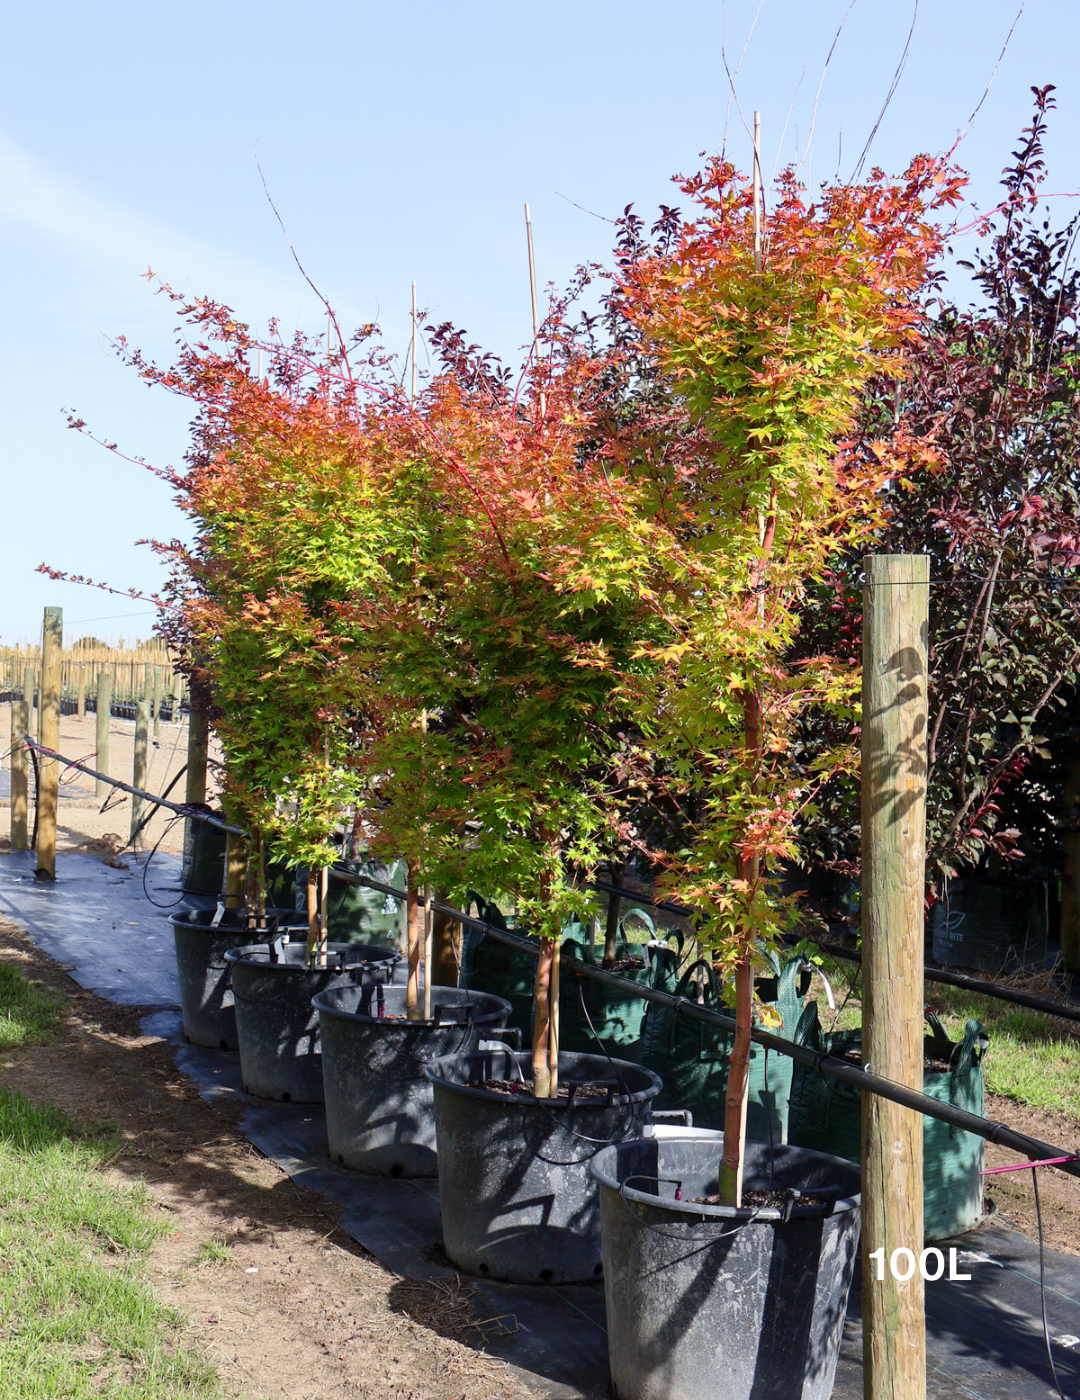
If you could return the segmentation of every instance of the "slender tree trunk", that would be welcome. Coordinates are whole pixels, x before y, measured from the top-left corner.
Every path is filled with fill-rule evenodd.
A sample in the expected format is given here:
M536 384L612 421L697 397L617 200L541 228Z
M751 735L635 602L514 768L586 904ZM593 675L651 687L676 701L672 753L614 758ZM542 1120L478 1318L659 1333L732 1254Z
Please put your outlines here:
M552 955L549 982L549 1019L548 1062L549 1074L548 1097L557 1098L559 1081L558 1060L560 1036L560 991L561 969L559 940L554 940L552 947Z
M606 913L605 940L602 967L610 970L617 960L617 942L621 901L620 895L610 894ZM624 872L624 866L612 862L609 868L612 885L621 884Z
M555 940L544 938L541 943L541 950L538 958L534 987L534 1026L532 1060L534 1095L539 1098L551 1097L551 1076L549 1056L550 1028L550 998L552 965Z
M308 869L306 890L308 925L308 933L307 950L309 963L316 964L321 940L318 898L318 885L319 873L310 865Z
M421 952L421 938L419 910L418 866L415 861L408 861L407 866L407 899L406 903L407 923L408 970L406 998L406 1011L409 1019L419 1019L421 1013L419 993L419 983Z

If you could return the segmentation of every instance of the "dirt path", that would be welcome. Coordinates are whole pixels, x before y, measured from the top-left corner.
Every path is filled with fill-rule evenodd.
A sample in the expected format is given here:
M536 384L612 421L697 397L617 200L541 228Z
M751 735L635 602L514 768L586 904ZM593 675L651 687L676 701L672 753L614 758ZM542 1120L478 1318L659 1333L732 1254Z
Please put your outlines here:
M1049 1247L1080 1256L1080 1180L1053 1168L1039 1170L1039 1190L1045 1244ZM1036 1110L1000 1097L987 1095L986 1115L1016 1130L1071 1151L1080 1151L1080 1133L1074 1120L1066 1115ZM1037 1221L1031 1170L984 1177L986 1195L996 1206L996 1222L1010 1226L1033 1238L1038 1238ZM990 1167L1027 1160L1008 1150L987 1144L985 1166Z
M12 924L0 920L0 962L9 961L62 994L67 1007L54 1043L0 1056L0 1080L36 1099L51 1099L82 1121L105 1121L117 1127L127 1147L114 1169L119 1178L143 1177L173 1231L153 1253L148 1276L161 1300L178 1306L190 1318L189 1340L214 1358L236 1398L280 1400L523 1400L533 1394L507 1365L486 1355L471 1307L470 1281L423 1283L394 1276L336 1226L334 1215L319 1197L297 1186L238 1133L238 1106L209 1107L177 1070L169 1043L139 1034L140 1008L119 1008L82 989ZM197 1250L211 1239L228 1244L232 1257L225 1263L196 1265Z

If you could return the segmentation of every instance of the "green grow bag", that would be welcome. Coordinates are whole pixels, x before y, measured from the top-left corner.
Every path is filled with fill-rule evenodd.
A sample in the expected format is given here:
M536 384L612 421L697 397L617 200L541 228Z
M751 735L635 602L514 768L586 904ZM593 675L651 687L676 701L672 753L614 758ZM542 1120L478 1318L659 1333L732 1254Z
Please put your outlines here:
M984 1158L984 1139L924 1116L924 1227L926 1240L945 1239L972 1229L983 1217L983 1194L980 1174ZM794 1068L789 1121L789 1139L794 1145L827 1152L854 1162L861 1161L861 1091L800 1064ZM986 1031L979 1021L968 1020L963 1041L953 1041L938 1018L931 1013L926 1016L930 1030L924 1041L926 1059L949 1064L949 1068L924 1068L924 1094L980 1116L984 1113L983 1057L989 1040ZM804 1012L795 1037L803 1044L836 1056L858 1059L861 1049L860 1030L824 1034L820 1027L816 1002L811 1002Z
M661 1109L689 1109L696 1127L724 1129L725 1099L733 1034L680 1015L676 1009L648 1006L642 1036L640 1062L658 1074L665 1084L653 1107ZM746 1135L758 1141L788 1142L788 1103L791 1089L793 1061L753 1043L750 1056ZM782 1021L775 1033L794 1038L808 981L803 984L804 960L796 956L783 965L772 955L773 976L755 979L759 1001L776 1009ZM688 997L696 969L706 969L704 1006L731 1015L731 1009L721 1004L719 984L711 966L703 958L687 969L676 987L676 996Z
M405 901L342 878L356 873L405 891L407 881L405 861L400 859L386 865L367 855L358 858L337 861L329 869L327 925L329 939L333 942L368 942L404 950L407 943ZM306 909L307 868L302 866L295 869L295 908Z
M186 894L221 896L223 888L225 871L227 833L220 828L201 821L190 821L185 839L182 863L181 886ZM212 813L220 818L222 813Z
M931 918L933 958L938 964L998 973L1024 967L1045 965L1049 922L1048 884L1044 881L1012 886L995 884L972 875L949 880L943 897L934 904Z
M533 991L539 946L538 940L528 940L536 949L535 953L512 948L488 937L485 931L471 926L464 926L459 984L464 989L488 992L509 1001L512 1009L506 1024L521 1028L525 1047L531 1047ZM474 892L470 892L469 902L477 905L477 917L498 928L510 930L511 924L494 903L486 900Z
M606 1051L633 1062L639 1062L642 1046L642 1035L647 1003L631 991L623 992L575 975L564 966L560 982L560 1050L597 1054ZM612 970L629 983L673 992L679 976L684 937L677 931L671 931L678 944L675 949L656 939L640 945L631 945L626 935L626 925L636 919L653 931L653 921L645 911L632 908L620 920L619 961ZM597 967L596 951L589 933L579 932L577 936L567 936L562 943L563 952Z

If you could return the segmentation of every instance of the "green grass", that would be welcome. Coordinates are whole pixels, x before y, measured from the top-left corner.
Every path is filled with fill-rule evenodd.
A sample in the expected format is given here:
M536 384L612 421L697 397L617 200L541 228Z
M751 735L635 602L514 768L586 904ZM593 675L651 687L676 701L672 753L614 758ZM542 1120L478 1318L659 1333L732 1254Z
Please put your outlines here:
M38 983L28 981L19 969L9 964L0 964L0 1051L47 1042L62 1002L58 994Z
M925 983L926 1002L936 1009L952 1039L961 1039L968 1019L977 1019L986 1027L991 1041L983 1064L986 1091L1035 1108L1062 1112L1080 1124L1080 1036L1066 1028L1067 1024L1035 1011L938 983ZM852 964L838 964L829 958L823 966L834 986L838 1008L843 1004L853 970ZM854 992L836 1020L836 1030L854 1029L862 1023L857 977ZM828 1009L823 992L817 993L822 1027L832 1030L834 1014Z
M114 1187L103 1172L119 1150L115 1138L82 1129L56 1107L35 1105L21 1093L0 1086L0 1400L211 1400L222 1393L212 1366L179 1344L180 1315L159 1303L141 1276L147 1250L168 1227L154 1218L144 1186ZM0 985L0 1015L13 1010L15 1020L28 1000L6 977Z
M201 1243L197 1249L194 1262L197 1267L226 1264L233 1259L233 1253L230 1247L221 1240L211 1239Z

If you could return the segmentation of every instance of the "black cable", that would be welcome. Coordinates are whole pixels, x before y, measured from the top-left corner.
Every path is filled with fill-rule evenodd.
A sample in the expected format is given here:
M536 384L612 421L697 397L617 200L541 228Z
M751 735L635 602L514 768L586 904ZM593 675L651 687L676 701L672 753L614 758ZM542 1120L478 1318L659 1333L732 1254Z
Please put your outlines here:
M1044 1241L1037 1171L1037 1166L1032 1166L1032 1174L1038 1233L1039 1257L1039 1278L1042 1324L1047 1356L1055 1387L1060 1400L1066 1400L1058 1376L1052 1352L1052 1346L1047 1315L1045 1280Z
M33 748L29 748L34 772L34 818L32 835L30 843L30 849L36 850L38 827L40 790L39 771L36 752Z
M142 874L142 882L144 895L151 904L160 909L172 909L185 898L187 892L182 890L177 900L167 903L158 902L151 897L147 885L147 874L153 859L157 852L162 842L180 820L184 819L176 815L165 827L152 850L143 867Z

